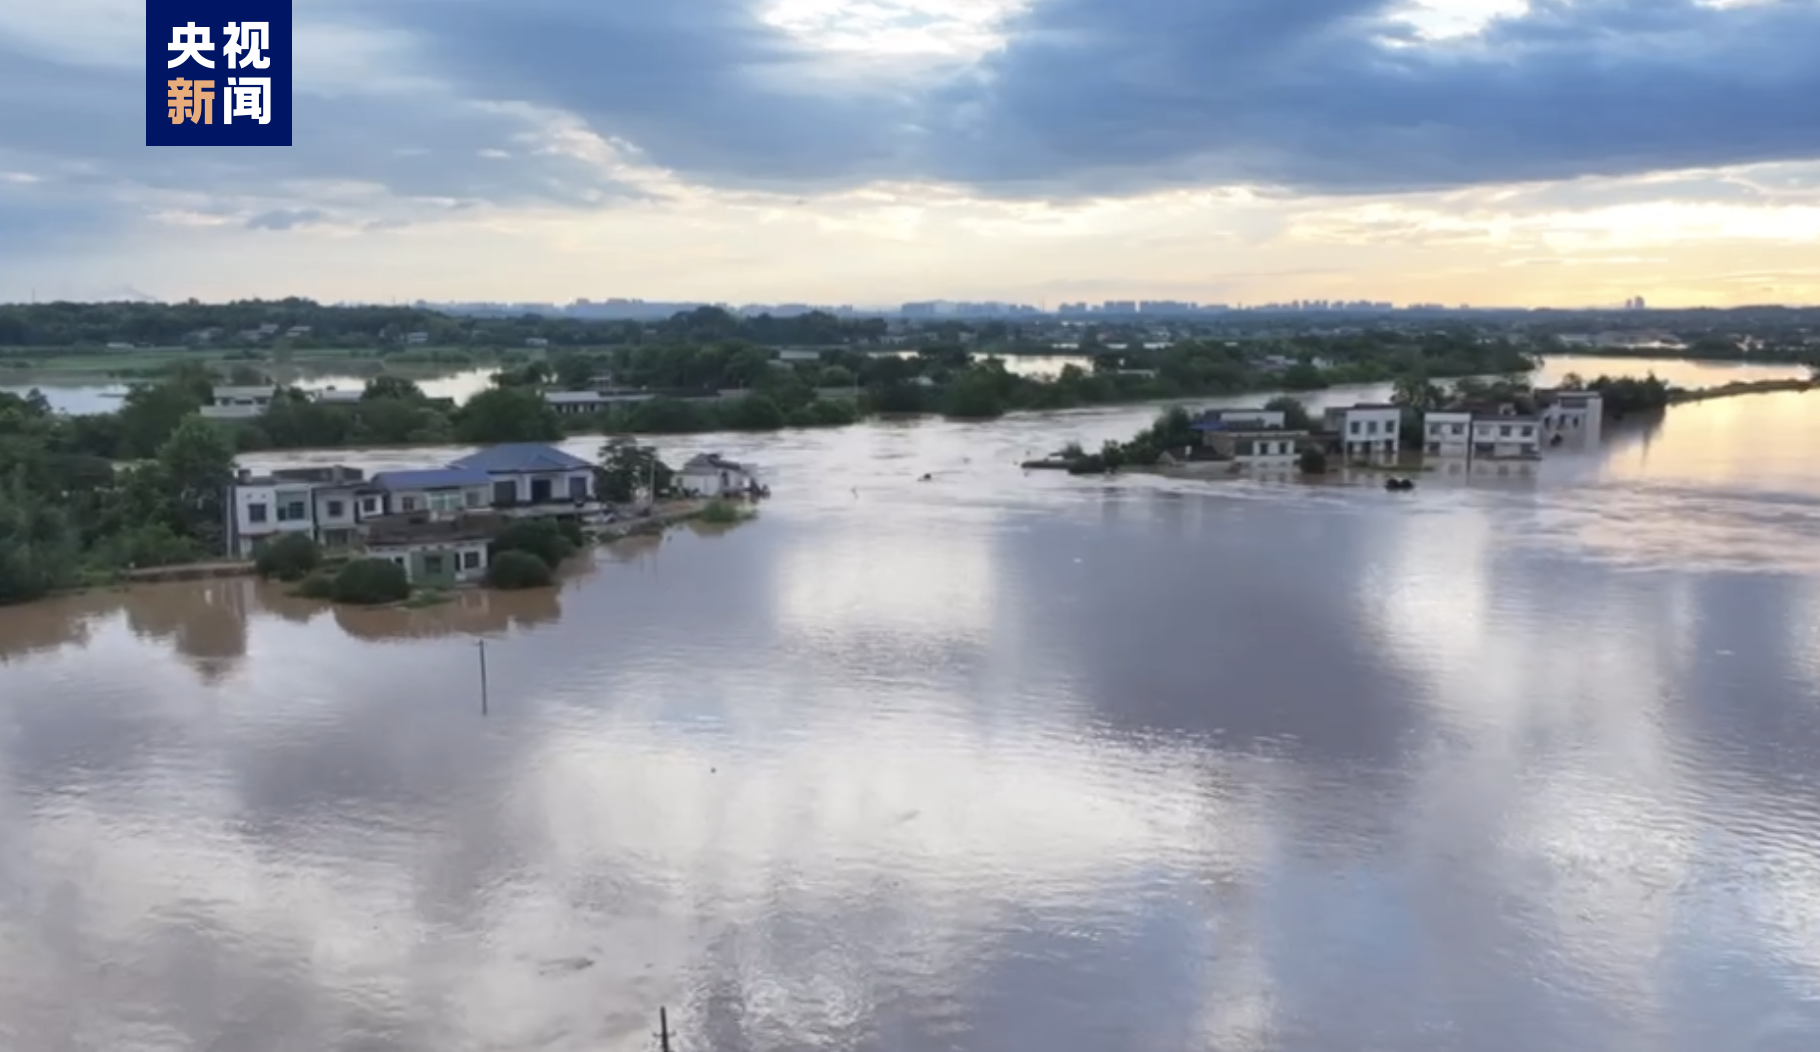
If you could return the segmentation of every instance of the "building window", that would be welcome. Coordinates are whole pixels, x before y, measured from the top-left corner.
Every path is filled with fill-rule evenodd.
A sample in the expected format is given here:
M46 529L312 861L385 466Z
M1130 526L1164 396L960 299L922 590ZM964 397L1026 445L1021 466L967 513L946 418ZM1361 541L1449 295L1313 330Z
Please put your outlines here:
M400 498L399 505L401 511L408 513L418 510L418 499L414 496L405 496Z
M378 510L378 498L370 497L362 499L361 506L362 512L366 514L375 514Z
M427 554L423 556L424 571L425 575L441 575L444 571L444 555L439 554Z
M266 523L268 515L268 509L265 503L252 503L247 506L248 517L249 523Z
M568 484L570 498L577 501L585 501L588 496L588 487L589 479L583 476L569 477Z
M464 503L467 508L477 508L482 506L484 499L482 492L476 489L471 489L464 492Z
M458 510L463 506L463 494L456 492L437 492L428 495L428 505L431 511L444 512Z
M327 503L326 515L331 518L338 518L344 516L346 511L344 502L339 500L332 500Z
M1512 427L1508 425L1501 425L1499 431L1500 437L1509 437L1512 433Z
M279 506L278 518L280 522L292 521L290 522L304 521L308 518L307 507L306 503L302 501L289 501Z
M1456 435L1461 435L1464 431L1464 425L1459 424L1455 424L1451 425L1451 434Z
M1361 422L1355 420L1349 422L1349 426L1348 430L1350 434L1357 435L1362 432Z
M474 570L480 567L481 556L480 552L471 550L462 553L462 568L465 570Z

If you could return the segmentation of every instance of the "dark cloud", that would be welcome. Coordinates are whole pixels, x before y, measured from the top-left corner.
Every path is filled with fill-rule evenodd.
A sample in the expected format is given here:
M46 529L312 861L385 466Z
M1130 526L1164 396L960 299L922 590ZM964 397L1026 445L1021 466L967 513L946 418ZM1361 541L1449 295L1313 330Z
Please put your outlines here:
M350 92L336 97L301 91L296 104L293 148L149 148L143 145L142 81L135 71L74 69L31 52L9 51L0 38L0 90L7 97L33 99L32 104L0 108L0 170L13 168L96 187L127 182L158 189L252 198L281 198L297 191L286 185L313 180L371 184L402 197L485 201L505 205L529 203L589 204L607 197L633 198L643 195L579 159L531 151L523 136L536 129L524 116L476 105L444 92ZM506 153L506 161L478 157L482 149Z
M1301 191L1396 191L1820 158L1820 5L1792 0L1719 8L1684 0L1535 0L1529 14L1496 22L1474 38L1422 40L1389 0L1039 0L1007 25L1005 45L969 66L869 66L830 54L761 20L755 0L696 0L682 4L594 4L576 0L397 0L378 6L323 0L312 16L410 41L399 72L434 88L299 97L292 150L146 150L142 145L136 72L74 71L0 38L0 89L34 104L0 108L0 169L12 158L80 165L69 178L126 178L156 186L262 198L261 208L342 210L333 200L283 199L283 182L320 178L382 185L396 195L440 200L587 205L635 193L595 164L526 146L535 108L572 116L601 137L634 143L655 163L711 185L808 189L884 179L951 179L990 193L1071 196L1223 182L1259 183Z
M1820 87L1820 64L1810 59L1820 41L1820 7L1784 3L1720 10L1681 0L1542 0L1527 17L1500 21L1475 40L1410 44L1381 0L1046 0L1015 25L1008 48L989 59L974 98L970 146L946 157L955 175L984 185L1003 180L1115 183L1159 171L1174 179L1254 180L1320 190L1402 190L1820 157L1820 109L1808 104Z
M1309 190L1392 191L1820 157L1820 61L1820 7L1792 1L1719 9L1684 0L1539 0L1528 15L1496 22L1475 38L1422 40L1387 0L1039 0L1008 27L1007 44L966 73L932 73L914 87L835 90L808 45L758 21L750 5L727 0L679 5L586 5L569 0L508 4L408 0L383 8L386 18L418 25L435 64L481 96L520 98L577 114L599 133L634 141L659 164L714 183L855 182L877 177L954 179L989 191L1078 194L1227 181L1261 182Z
M720 184L792 186L814 183L846 183L912 173L922 101L908 91L881 88L876 80L832 82L826 59L804 42L760 21L755 3L744 0L703 0L666 4L595 4L572 0L520 0L509 5L483 0L402 0L366 14L420 27L420 38L435 66L479 97L518 100L575 113L601 135L630 141L667 168Z

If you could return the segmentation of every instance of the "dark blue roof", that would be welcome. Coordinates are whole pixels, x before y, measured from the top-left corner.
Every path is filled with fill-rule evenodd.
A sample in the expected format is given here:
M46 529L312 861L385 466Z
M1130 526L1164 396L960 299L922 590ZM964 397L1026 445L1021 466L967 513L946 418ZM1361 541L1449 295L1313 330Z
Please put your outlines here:
M490 477L483 471L459 468L445 468L378 472L372 476L371 483L383 489L397 491L463 487L490 484Z
M488 473L521 473L577 470L592 467L589 462L550 446L537 443L510 443L483 449L453 462L450 468L476 470Z

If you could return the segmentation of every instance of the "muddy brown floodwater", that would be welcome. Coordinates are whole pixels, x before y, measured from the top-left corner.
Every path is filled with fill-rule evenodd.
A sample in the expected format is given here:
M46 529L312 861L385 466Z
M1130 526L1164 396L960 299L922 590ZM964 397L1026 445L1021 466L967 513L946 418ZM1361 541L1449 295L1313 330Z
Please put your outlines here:
M1028 453L1130 433L1151 415L1141 409L666 442L666 454L712 449L763 464L776 495L756 522L618 545L544 593L480 594L419 611L332 611L245 579L140 587L0 612L0 1049L551 1051L646 1050L662 1004L685 1052L824 1049L1091 1052L1439 1052L1807 1052L1820 1046L1820 466L1820 395L1774 394L1677 407L1655 428L1610 427L1598 448L1555 451L1533 474L1425 478L1414 495L1356 486L1023 476L1013 464ZM490 713L481 715L476 638L487 639Z

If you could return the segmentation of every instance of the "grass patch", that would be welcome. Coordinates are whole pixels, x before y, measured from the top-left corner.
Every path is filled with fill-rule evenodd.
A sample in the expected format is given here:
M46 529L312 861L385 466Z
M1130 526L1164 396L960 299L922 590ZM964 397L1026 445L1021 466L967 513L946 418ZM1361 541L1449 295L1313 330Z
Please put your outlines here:
M743 521L753 516L757 512L749 506L721 499L714 499L709 502L696 517L699 521L717 525L729 525Z
M416 590L405 600L400 605L408 609L420 609L444 604L452 600L455 596L450 591L434 587L427 587Z

